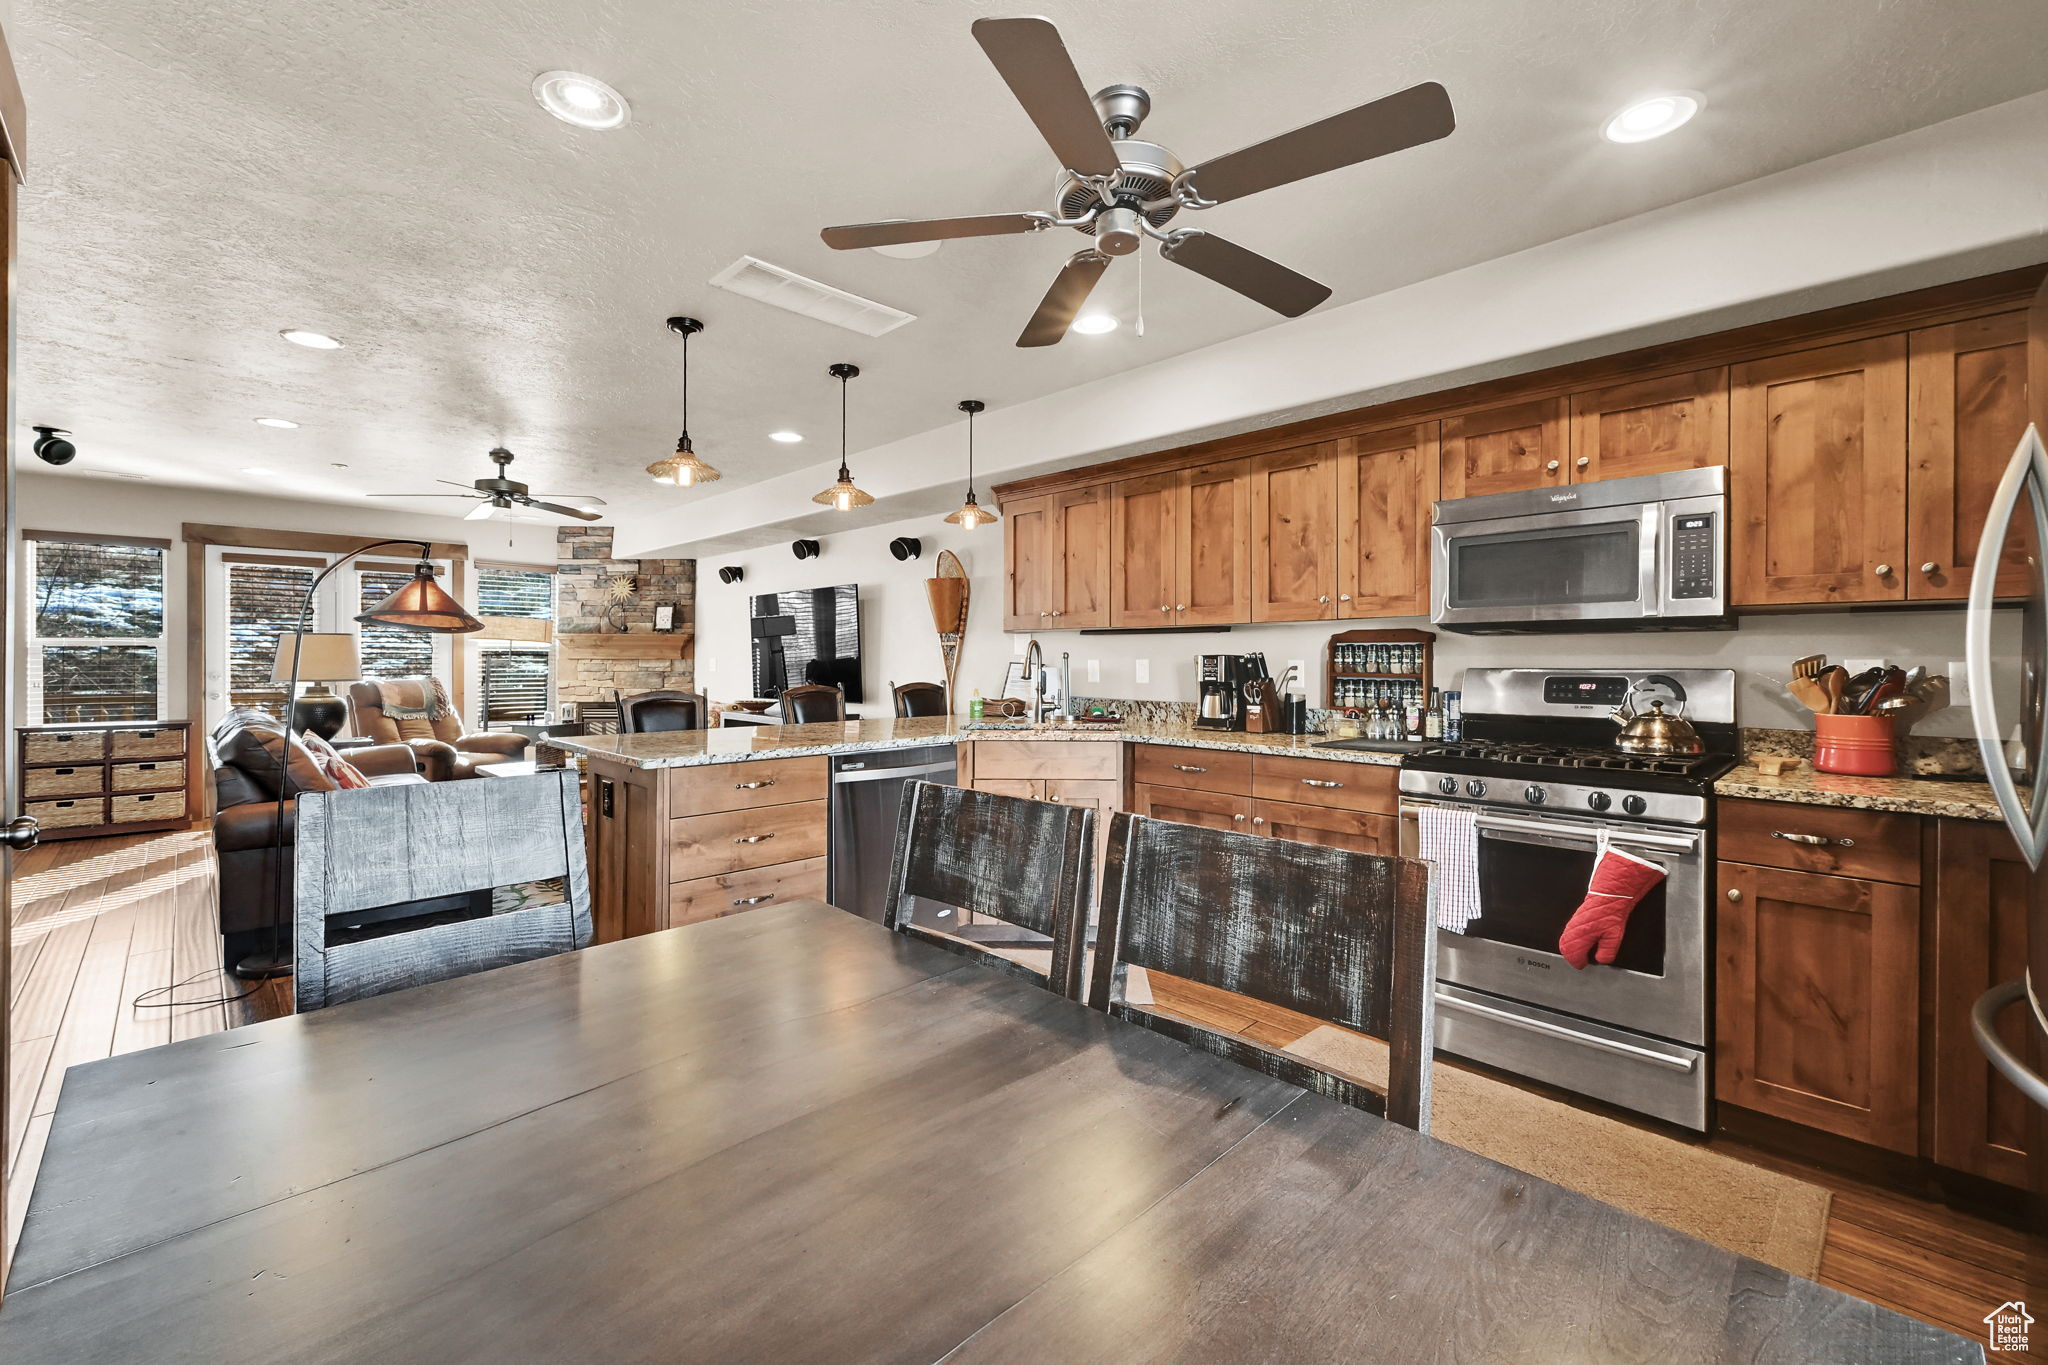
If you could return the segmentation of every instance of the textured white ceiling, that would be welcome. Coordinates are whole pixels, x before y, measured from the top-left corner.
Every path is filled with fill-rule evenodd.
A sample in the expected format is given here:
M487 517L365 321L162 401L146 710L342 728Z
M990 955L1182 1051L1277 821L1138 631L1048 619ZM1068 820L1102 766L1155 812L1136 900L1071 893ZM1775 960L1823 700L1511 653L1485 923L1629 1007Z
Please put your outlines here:
M1064 234L956 242L919 261L825 250L816 231L829 223L1047 207L1052 161L967 32L988 0L837 0L834 4L628 1L308 5L296 0L17 0L10 35L33 113L33 178L21 201L16 420L71 427L84 454L69 471L342 498L488 474L483 451L502 441L538 491L602 494L622 508L672 502L682 531L693 492L653 488L639 471L675 442L679 345L661 319L685 311L710 324L694 349L693 434L730 487L827 458L837 443L835 360L863 366L851 392L855 450L957 420L959 397L1006 405L1277 323L1274 314L1146 255L1147 329L1019 351L1012 339L1075 240ZM1214 210L1200 224L1328 281L1336 305L2048 87L2048 7L2035 0L1655 0L1435 2L1129 0L1053 8L1088 85L1141 82L1155 101L1145 132L1192 162L1426 78L1448 86L1461 126L1449 140ZM876 341L708 289L706 279L745 252L916 313L918 321ZM633 102L630 128L595 134L553 121L529 97L531 76L555 67L599 75ZM1604 116L1637 94L1672 86L1705 92L1706 112L1672 138L1621 148L1597 137ZM286 325L333 332L348 348L312 353L277 339ZM1123 261L1098 296L1128 315L1138 271ZM247 466L284 470L292 482L256 485ZM812 439L779 447L765 433L787 425ZM301 421L297 432L255 427L263 414Z

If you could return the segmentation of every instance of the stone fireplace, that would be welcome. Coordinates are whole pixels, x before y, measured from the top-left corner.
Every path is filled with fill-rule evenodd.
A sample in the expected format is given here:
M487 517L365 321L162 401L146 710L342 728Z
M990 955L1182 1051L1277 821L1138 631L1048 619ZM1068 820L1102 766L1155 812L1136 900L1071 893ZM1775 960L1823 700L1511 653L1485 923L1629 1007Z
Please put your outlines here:
M694 690L694 621L695 561L686 559L619 560L612 557L613 528L603 526L559 527L555 587L556 700L558 713L570 718L587 716L590 707L611 708L615 691L627 694L656 689ZM664 606L674 608L671 629L656 629L657 611ZM631 593L620 591L630 579Z

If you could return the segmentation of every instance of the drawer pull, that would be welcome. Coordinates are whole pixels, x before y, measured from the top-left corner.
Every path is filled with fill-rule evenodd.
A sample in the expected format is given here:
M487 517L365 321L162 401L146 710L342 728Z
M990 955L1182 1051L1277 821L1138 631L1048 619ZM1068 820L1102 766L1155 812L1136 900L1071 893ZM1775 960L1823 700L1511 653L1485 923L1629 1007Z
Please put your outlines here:
M1177 763L1170 765L1174 771L1194 773L1202 773L1209 770L1203 766L1179 764Z
M773 832L746 836L738 836L733 839L734 844L755 844L775 837Z
M733 784L735 790L748 790L768 787L776 784L774 778Z
M155 763L143 763L136 766L141 770L146 771L153 771L159 766Z
M1311 779L1301 779L1302 785L1318 788L1339 788L1343 785L1340 781Z
M1825 836L1778 831L1772 831L1772 838L1809 846L1828 846L1853 847L1855 843L1854 839L1848 837L1832 838Z
M72 776L77 774L78 769L69 767L61 767L53 770L54 775L61 776Z
M729 903L735 907L743 907L761 904L775 899L775 895L772 893L735 899Z

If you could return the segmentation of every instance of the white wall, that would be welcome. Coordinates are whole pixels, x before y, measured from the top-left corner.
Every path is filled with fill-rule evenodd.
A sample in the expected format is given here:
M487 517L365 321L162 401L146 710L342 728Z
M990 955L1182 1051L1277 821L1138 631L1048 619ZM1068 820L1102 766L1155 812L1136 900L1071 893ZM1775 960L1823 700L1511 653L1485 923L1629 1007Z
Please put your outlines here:
M175 543L168 563L166 617L167 719L186 719L185 637L188 623L181 528L187 522L364 536L368 539L410 536L469 545L472 559L552 566L555 558L553 525L467 521L351 505L162 486L146 482L46 474L20 468L17 475L15 502L17 524L21 529L168 539ZM17 633L15 694L25 706L25 650ZM475 697L474 645L464 640L464 673L468 695ZM24 631L17 602L6 605L13 630Z

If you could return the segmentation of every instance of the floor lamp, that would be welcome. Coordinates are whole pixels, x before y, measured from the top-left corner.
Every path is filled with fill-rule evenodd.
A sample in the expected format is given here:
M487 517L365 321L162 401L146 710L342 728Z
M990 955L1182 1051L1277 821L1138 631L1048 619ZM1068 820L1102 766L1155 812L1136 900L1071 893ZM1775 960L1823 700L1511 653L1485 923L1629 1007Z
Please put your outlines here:
M343 555L316 575L304 592L296 628L280 635L279 658L288 651L291 663L286 694L287 717L278 752L279 776L273 835L273 913L269 949L243 958L233 969L236 976L246 980L264 980L291 974L294 954L282 943L281 929L286 916L284 832L286 803L292 798L290 761L292 740L290 706L297 693L303 642L309 634L313 599L321 583L344 564L369 551L395 545L413 546L419 552L413 578L354 620L431 633L473 633L485 627L436 581L428 542L400 539L371 542Z

